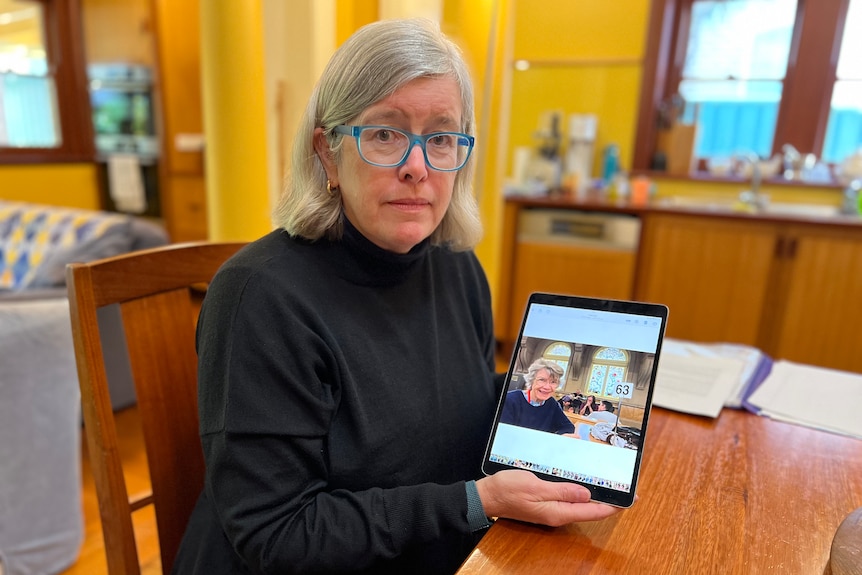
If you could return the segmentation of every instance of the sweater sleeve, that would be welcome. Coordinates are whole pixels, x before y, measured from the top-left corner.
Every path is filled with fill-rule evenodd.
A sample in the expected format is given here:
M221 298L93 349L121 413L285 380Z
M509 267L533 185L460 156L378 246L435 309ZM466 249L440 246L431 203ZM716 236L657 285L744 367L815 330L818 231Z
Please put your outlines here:
M353 491L333 488L329 483L329 428L338 406L337 389L327 381L338 363L318 330L310 329L301 306L289 306L236 278L228 277L210 287L198 328L199 386L202 440L207 465L206 489L225 532L235 550L256 573L297 573L360 569L380 560L400 556L412 545L438 540L446 532L470 533L465 481L444 485L430 483Z
M557 413L555 413L556 428L555 433L559 434L570 433L574 433L574 425L570 419L566 416L560 405L554 401Z

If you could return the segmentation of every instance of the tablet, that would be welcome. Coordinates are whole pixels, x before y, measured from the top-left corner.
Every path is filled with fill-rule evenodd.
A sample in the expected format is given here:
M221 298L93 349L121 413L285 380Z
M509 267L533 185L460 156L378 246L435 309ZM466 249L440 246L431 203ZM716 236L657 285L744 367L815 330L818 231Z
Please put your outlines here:
M591 491L593 500L620 507L630 507L634 501L660 353L668 315L667 307L660 304L579 297L535 292L529 298L482 464L482 472L489 475L504 469L520 468L530 470L543 479L574 482L585 486Z

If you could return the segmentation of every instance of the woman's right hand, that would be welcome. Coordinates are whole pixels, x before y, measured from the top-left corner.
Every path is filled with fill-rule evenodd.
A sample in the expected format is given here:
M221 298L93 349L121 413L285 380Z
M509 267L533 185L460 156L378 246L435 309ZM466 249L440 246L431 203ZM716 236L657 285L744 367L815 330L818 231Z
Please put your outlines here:
M543 480L527 470L504 470L475 482L486 515L490 517L504 517L528 522L556 527L574 522L600 520L615 514L622 509L601 503L591 502L589 489L578 484Z

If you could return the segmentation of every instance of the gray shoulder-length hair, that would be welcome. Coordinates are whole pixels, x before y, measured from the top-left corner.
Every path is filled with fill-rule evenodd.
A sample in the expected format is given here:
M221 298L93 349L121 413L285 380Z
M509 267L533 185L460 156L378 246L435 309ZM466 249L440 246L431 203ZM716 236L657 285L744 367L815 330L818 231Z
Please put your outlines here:
M524 375L525 383L524 388L527 389L531 388L538 372L544 369L548 370L549 374L557 375L558 384L563 375L563 370L560 365L553 361L542 358L538 358L529 367L526 374Z
M412 80L427 77L452 77L460 87L462 111L462 132L474 136L475 122L472 81L457 46L442 33L437 24L425 19L380 20L366 25L353 34L335 53L327 65L312 94L295 138L291 171L285 190L274 211L274 223L292 235L314 240L324 237L337 240L343 233L341 196L327 192L327 176L314 147L314 129L322 127L336 160L340 157L343 137L332 130L338 125L349 123L368 107L391 94ZM482 227L477 203L472 193L473 162L469 162L456 174L451 202L440 224L431 236L431 243L459 251L473 248L482 236Z

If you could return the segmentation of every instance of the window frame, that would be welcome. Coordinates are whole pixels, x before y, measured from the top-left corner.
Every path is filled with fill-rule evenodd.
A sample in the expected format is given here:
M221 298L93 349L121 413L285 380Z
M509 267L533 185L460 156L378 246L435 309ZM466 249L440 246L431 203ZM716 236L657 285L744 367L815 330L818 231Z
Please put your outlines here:
M789 143L802 153L821 154L827 130L833 88L837 78L837 63L850 0L832 0L817 2L810 0L798 0L796 18L773 142L772 155L780 152L782 146ZM633 170L649 172L652 158L656 150L658 131L656 120L661 102L677 90L681 77L693 0L653 0L651 7L643 65L642 87L638 113L637 136L633 158Z
M49 68L54 71L54 77L61 142L57 147L0 147L0 165L17 164L73 163L91 162L95 160L95 146L87 77L83 33L79 0L29 0L42 5L45 25L44 35Z

